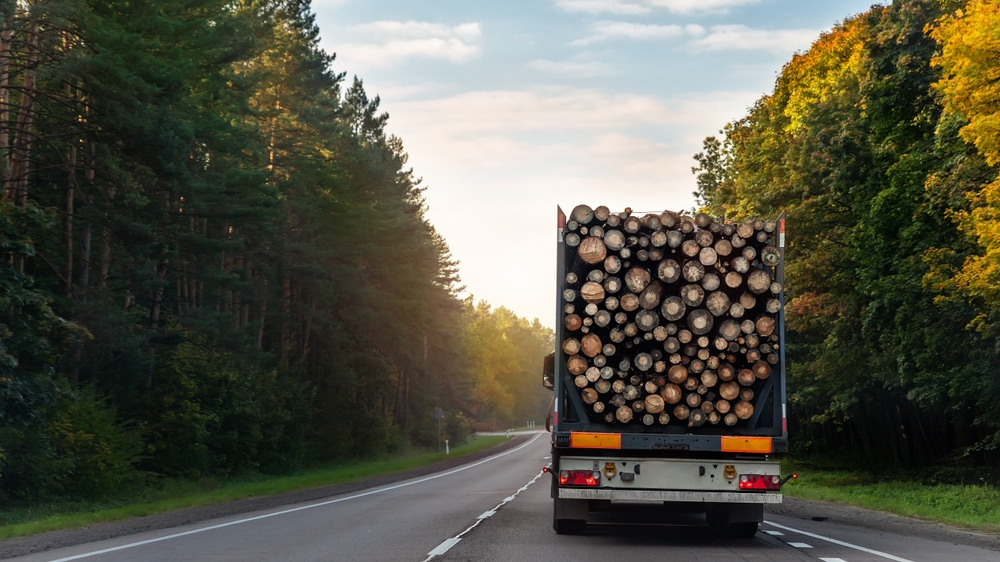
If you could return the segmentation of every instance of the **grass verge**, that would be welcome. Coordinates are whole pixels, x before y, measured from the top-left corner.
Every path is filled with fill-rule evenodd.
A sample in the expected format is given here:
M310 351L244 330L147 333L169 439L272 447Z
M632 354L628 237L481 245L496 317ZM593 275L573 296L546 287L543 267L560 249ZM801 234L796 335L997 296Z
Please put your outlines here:
M878 481L870 474L841 471L821 470L783 462L783 473L798 472L799 478L782 487L782 493L789 496L813 500L829 501L918 518L994 533L1000 532L1000 490L989 486L967 485L924 484L910 480L892 480Z
M55 502L29 507L0 507L0 540L154 514L259 496L277 494L315 487L354 481L373 476L395 473L425 466L441 460L468 455L506 441L505 436L481 436L472 438L465 444L452 448L449 457L442 453L411 453L376 461L360 461L307 470L285 476L272 477L255 475L218 481L165 480L154 486L144 486L125 490L113 497L93 501Z

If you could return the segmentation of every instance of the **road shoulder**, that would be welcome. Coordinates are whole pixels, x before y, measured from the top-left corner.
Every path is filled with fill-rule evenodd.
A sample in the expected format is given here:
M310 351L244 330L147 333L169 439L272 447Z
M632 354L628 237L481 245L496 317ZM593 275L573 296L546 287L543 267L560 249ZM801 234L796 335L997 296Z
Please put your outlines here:
M280 494L257 497L121 520L15 538L0 542L0 559L4 559L143 532L188 525L202 521L274 508L296 503L307 502L366 489L378 487L447 470L506 451L527 441L530 436L520 435L496 446L464 456L446 460L403 472L381 475L345 483L306 489Z
M979 531L969 530L930 521L836 503L795 498L784 495L782 504L765 506L765 519L769 513L811 521L838 523L863 527L878 531L977 547L996 551L1000 551L1000 536Z

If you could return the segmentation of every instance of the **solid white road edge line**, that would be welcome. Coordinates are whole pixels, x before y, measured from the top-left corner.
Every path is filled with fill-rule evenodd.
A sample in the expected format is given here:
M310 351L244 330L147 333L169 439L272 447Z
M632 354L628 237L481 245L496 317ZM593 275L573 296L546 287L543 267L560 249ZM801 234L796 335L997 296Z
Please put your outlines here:
M427 562L436 557L444 554L452 547L460 541L462 537L471 531L486 519L482 515L472 525L465 530L454 537L447 539L428 553L428 557L422 562ZM535 477L511 496L506 498L490 511L483 514L494 514L506 504L513 500L520 492L525 490L543 475L545 471L540 471Z
M543 434L539 433L526 443L512 449L462 467L449 471L412 481L345 497L307 505L258 516L238 520L132 543L52 560L48 562L67 562L140 546L249 522L328 505L359 498L418 484L457 473L483 464L515 452L528 446Z
M913 562L913 561L876 550L870 549L842 541L835 539L789 527L765 520L764 524L775 527L835 544L882 557L897 562Z

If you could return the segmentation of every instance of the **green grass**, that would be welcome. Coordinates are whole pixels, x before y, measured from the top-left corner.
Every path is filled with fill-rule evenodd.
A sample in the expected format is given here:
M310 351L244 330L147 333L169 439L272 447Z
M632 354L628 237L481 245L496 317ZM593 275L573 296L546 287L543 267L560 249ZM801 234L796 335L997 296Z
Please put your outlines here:
M405 454L381 460L355 462L302 471L291 475L276 477L254 475L218 481L207 479L199 481L169 479L154 486L137 487L125 490L115 496L95 501L55 502L29 507L0 508L0 540L146 515L259 496L270 495L321 486L349 482L372 476L395 473L425 466L444 459L468 455L498 444L506 440L504 436L483 436L472 438L465 444L451 449L451 454L422 452Z
M924 484L913 480L891 479L880 481L874 476L863 473L814 469L785 462L783 468L783 473L798 472L799 478L782 487L782 494L805 499L829 501L955 525L988 532L1000 532L1000 490L991 486L969 485Z

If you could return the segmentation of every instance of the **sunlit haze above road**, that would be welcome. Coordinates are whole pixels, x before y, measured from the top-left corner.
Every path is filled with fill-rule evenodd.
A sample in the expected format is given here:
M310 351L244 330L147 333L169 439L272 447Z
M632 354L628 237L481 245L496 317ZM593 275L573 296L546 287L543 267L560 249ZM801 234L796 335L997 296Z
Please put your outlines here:
M702 139L743 114L758 97L771 90L778 70L797 51L807 49L822 31L872 5L871 0L811 1L771 0L541 0L494 2L458 0L319 0L314 4L325 50L337 54L336 69L363 78L369 95L382 97L382 109L390 114L389 131L402 138L417 176L424 178L430 220L444 236L457 260L467 292L552 327L555 315L555 209L582 203L648 211L693 207L692 155L700 149Z

